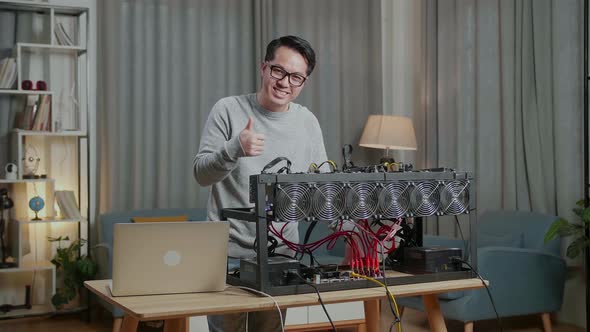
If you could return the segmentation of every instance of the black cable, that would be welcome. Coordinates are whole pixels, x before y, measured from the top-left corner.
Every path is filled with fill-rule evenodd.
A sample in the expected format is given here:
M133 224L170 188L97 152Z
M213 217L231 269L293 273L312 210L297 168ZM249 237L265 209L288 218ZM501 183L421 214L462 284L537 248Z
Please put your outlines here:
M271 245L269 246L267 246L267 250L268 254L274 254L275 249L278 247L278 240L274 237L270 235L268 235L267 241L271 243Z
M266 174L268 170L278 164L279 162L284 161L288 164L285 167L281 168L281 171L285 171L290 174L290 169L292 164L290 160L288 158L284 157L277 157L270 162L266 165L265 165L261 171L261 174Z
M457 258L454 259L461 261L460 262L467 265L478 277L482 282L486 290L493 308L498 322L499 327L501 332L503 332L503 329L501 319L496 308L492 295L489 289L489 288L480 274L467 262L461 259Z
M306 245L308 242L312 232L315 227L317 223L317 220L313 220L309 225L306 231L304 238L303 245ZM302 260L305 254L305 249L301 254L301 258ZM310 260L312 260L311 266L313 263L311 251L309 251L310 256Z
M313 288L316 292L318 296L318 299L330 323L332 328L333 332L336 332L336 328L324 304L319 291L315 285L307 281L307 280L297 273L293 272L290 273L292 273L299 278L306 284Z
M342 171L345 172L349 171L354 168L355 168L354 164L351 159L352 149L352 145L350 144L345 144L342 149L343 160L344 160L342 167Z
M314 261L318 266L322 265L315 257L313 254L313 251L310 249L306 249L305 252L309 255L310 261L310 266L312 266L314 265ZM302 257L303 259L303 256Z
M497 318L499 327L500 327L500 331L503 331L500 317L497 311L490 291L488 287L483 280L483 279L475 269L468 263L467 263L465 259L461 259L460 262L466 264L480 279L484 285L486 289L493 307L495 313ZM469 243L469 247L463 235L462 229L458 219L457 215L455 215L455 220L457 224L463 243L464 241L465 251L470 250L471 243ZM465 256L467 254L464 254L464 258Z
M317 166L317 173L321 172L320 171L320 168L325 164L329 164L330 166L331 173L335 173L337 170L337 166L333 161L329 160L323 162Z
M468 244L465 240L460 223L457 215L454 216L458 227L462 241L463 241L465 253L464 251L463 256L463 260L466 260L468 256L467 256L470 252L470 243Z
M386 296L388 300L389 305L394 317L394 319L390 325L389 331L391 332L396 323L402 324L401 323L401 316L400 318L394 308L393 302L391 298L392 296L388 288L386 272L385 269L386 269L384 251L383 243L381 241L381 250L383 274L383 283L385 286L386 292L390 296Z
M394 317L394 319L390 325L389 331L392 332L391 331L395 325L397 323L401 324L401 317L399 317L394 307L393 301L392 301L391 297L393 296L390 292L388 288L386 272L385 256L384 251L384 245L382 241L380 239L376 238L379 242L381 245L381 255L382 259L381 264L382 262L383 284L385 285L385 289L388 296L385 297L387 297L390 308L391 311Z

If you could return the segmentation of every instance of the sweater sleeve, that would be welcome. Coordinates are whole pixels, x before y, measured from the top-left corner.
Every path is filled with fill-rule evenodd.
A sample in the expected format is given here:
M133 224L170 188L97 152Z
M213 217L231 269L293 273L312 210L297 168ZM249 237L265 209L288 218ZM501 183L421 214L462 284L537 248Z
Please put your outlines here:
M208 186L216 183L222 180L233 170L238 166L238 158L244 156L243 150L239 138L239 132L232 136L232 128L227 109L222 101L218 101L213 107L210 113L203 130L200 142L199 150L194 159L193 164L193 169L194 175L198 183L203 186Z

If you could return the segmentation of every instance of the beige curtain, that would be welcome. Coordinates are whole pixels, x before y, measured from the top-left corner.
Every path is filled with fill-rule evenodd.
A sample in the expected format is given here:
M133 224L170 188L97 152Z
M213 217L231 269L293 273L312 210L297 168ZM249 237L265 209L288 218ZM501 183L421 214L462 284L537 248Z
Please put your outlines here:
M197 150L202 127L213 104L223 96L254 92L260 82L259 68L264 56L266 44L273 38L287 34L296 34L310 41L317 53L318 64L298 101L316 114L322 127L329 157L341 164L341 145L348 143L356 145L368 114L381 113L380 53L379 14L379 1L334 0L272 1L267 0L131 1L106 0L99 3L99 77L100 161L100 212L146 208L183 207L205 207L209 189L201 187L192 178L191 161ZM371 155L356 148L355 156L359 161Z
M342 148L345 143L354 145L353 159L360 163L378 161L379 152L369 149L359 148L358 143L366 120L369 114L382 114L381 58L380 9L380 2L375 0L366 1L346 0L302 0L298 1L282 0L262 0L257 2L261 10L259 21L263 22L260 33L265 41L257 47L262 50L268 41L281 35L294 34L307 39L313 46L316 52L317 60L316 68L297 102L307 106L317 117L322 128L328 157L337 162L340 167L342 160Z
M101 73L99 106L100 132L100 212L146 208L183 207L205 207L209 189L200 187L193 181L191 164L199 146L200 133L212 105L221 97L255 91L256 67L254 47L254 15L252 5L246 1L219 0L197 1L120 1L109 0L100 2L99 68Z
M475 172L478 215L487 210L502 209L530 210L558 215L574 220L571 210L582 195L583 162L582 139L582 3L578 0L449 0L399 1L382 0L383 14L384 65L391 58L390 68L384 67L384 110L413 116L418 138L418 152L405 155L421 168L443 166ZM583 303L583 286L579 275L567 281L564 307L559 318L582 326L584 313L579 303ZM440 223L426 222L425 229L432 234L459 236L453 218L441 218ZM467 218L461 218L463 233L468 234ZM387 95L399 96L388 99Z

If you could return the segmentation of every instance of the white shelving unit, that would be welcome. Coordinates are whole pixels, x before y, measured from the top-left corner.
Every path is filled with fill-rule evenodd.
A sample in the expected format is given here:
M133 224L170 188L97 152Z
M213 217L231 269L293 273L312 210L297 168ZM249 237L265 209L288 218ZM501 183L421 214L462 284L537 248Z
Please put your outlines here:
M96 42L90 42L91 12L97 4L92 0L49 0L45 2L20 0L0 0L0 19L14 15L14 37L11 48L3 48L7 41L0 39L0 60L9 55L16 59L16 84L8 89L0 89L0 128L9 128L0 132L0 188L6 188L15 206L4 212L8 222L6 234L9 257L18 265L13 268L0 269L0 304L23 304L25 285L32 285L32 308L15 310L0 314L0 320L5 318L47 314L56 311L50 300L56 289L56 268L50 261L55 254L58 244L49 242L48 237L67 236L71 239L83 238L88 240L89 230L91 173L90 160L93 156L89 142L94 136L89 120L94 110L90 89L95 86L95 60L90 59L89 46L93 47ZM49 98L48 120L41 130L31 130L16 119L23 115L28 97ZM82 217L75 219L62 218L55 201L56 190L69 190L74 192ZM46 205L39 213L40 220L33 220L35 214L28 207L29 200L35 196L40 196ZM56 36L57 23L63 24L74 45L60 45ZM22 80L29 80L33 82L44 81L48 87L46 91L22 89ZM4 168L5 163L14 163L18 169L17 180L5 179ZM81 253L88 253L85 246ZM7 119L13 123L1 123ZM29 158L35 160L31 165Z
M53 91L36 91L24 90L4 89L0 89L0 96L1 94L10 95L53 95Z

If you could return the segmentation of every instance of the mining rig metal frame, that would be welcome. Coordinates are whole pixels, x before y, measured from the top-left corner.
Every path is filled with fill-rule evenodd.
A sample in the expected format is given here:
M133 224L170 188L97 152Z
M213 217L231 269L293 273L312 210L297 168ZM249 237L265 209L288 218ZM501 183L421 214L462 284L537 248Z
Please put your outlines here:
M363 213L376 217L414 218L418 244L422 245L422 217L433 216L468 214L470 227L469 254L471 265L477 269L477 241L476 237L477 221L475 210L475 182L471 173L443 169L436 171L387 172L365 173L333 173L259 174L250 176L250 201L255 204L253 208L230 208L222 209L221 214L223 220L230 218L256 223L256 246L258 270L256 274L256 282L246 281L228 273L227 280L229 284L249 287L273 295L286 295L315 292L312 288L305 284L278 286L270 284L269 276L267 244L268 240L267 228L269 220L284 221L285 217L295 219L300 222L321 221L330 221L340 219L353 219L350 215L363 216L347 208L334 215L329 216L332 220L321 218L317 209L307 208L303 210L296 206L301 201L299 196L286 203L297 210L295 215L287 213L281 214L279 210L281 202L277 202L277 195L284 195L284 188L294 185L301 185L317 192L324 185L338 185L347 192L344 204L349 205L361 202L366 211L368 195L378 196L381 201L391 199L392 203L398 204L400 199L413 199L416 206L408 206L404 209L387 209L390 205L374 206ZM398 285L447 280L472 278L476 275L470 270L404 276L387 277L386 281L387 285ZM315 284L319 291L329 291L375 287L374 283L364 280L350 280L337 282ZM451 206L462 199L469 203L458 209ZM398 197L393 198L385 192L386 187L397 192ZM355 188L363 184L372 190L355 192ZM457 189L446 190L445 185ZM423 203L431 207L423 210ZM441 205L441 198L448 206ZM413 193L418 190L418 194Z

